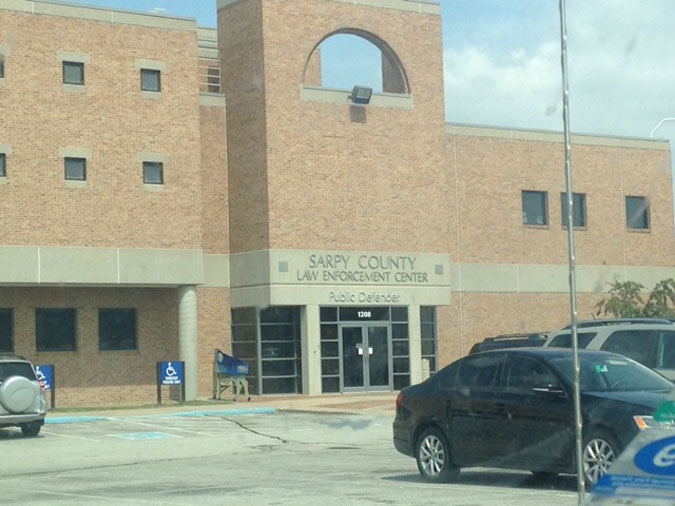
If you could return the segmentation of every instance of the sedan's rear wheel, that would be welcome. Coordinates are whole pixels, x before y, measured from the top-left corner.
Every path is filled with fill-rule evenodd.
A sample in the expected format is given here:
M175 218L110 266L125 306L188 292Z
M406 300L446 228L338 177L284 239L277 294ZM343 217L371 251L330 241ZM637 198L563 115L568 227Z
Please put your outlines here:
M437 482L442 482L454 480L459 476L460 469L453 465L447 440L443 434L439 429L433 427L424 431L418 439L416 446L416 457L418 468L423 478L428 481Z
M590 486L595 485L602 476L606 474L612 463L616 460L617 454L617 446L611 436L602 432L592 434L584 440L582 457L585 482Z

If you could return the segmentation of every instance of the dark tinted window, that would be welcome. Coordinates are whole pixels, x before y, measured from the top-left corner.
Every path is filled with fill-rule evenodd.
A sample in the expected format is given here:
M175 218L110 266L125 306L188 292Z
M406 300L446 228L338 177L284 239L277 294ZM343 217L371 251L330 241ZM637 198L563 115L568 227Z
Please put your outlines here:
M649 229L649 204L646 197L638 196L626 196L626 221L628 229Z
M6 177L6 154L4 153L0 153L0 177Z
M145 69L141 69L141 90L146 91L157 91L157 92L161 90L160 77L161 74L159 70Z
M116 309L99 309L99 350L131 350L136 349L136 309Z
M11 309L0 309L0 351L9 352L13 351L13 317Z
M659 343L658 352L657 367L667 369L675 369L675 332L669 332L661 332Z
M502 355L497 353L488 355L472 357L463 361L460 365L457 380L457 385L465 387L475 387L479 388L484 387L494 387L499 367L502 361Z
M651 390L655 391L672 390L674 385L657 373L637 363L619 356L604 357L593 354L580 354L580 381L581 391L628 391ZM568 383L572 384L574 374L572 352L564 357L553 358L547 363L565 377Z
M586 227L586 195L579 193L573 193L573 227ZM567 193L561 193L562 226L567 227L568 219L568 208Z
M84 84L84 64L80 62L73 62L63 61L63 83L67 84L71 84L80 85Z
M0 382L2 382L6 379L12 376L22 376L32 380L36 379L34 371L31 365L25 362L0 362Z
M547 192L535 191L522 191L522 222L526 225L548 225L547 202Z
M506 373L504 379L505 386L508 392L523 393L533 393L531 388L554 385L559 386L558 382L554 374L544 365L534 360L524 357L507 357Z
M555 337L551 342L549 346L552 347L568 348L572 348L572 340L571 333L566 334L561 334ZM590 342L596 335L596 333L592 333L586 332L582 333L578 332L577 335L579 348L584 349L587 347Z
M600 348L605 351L615 352L628 357L640 363L652 367L651 353L656 336L656 332L649 330L627 330L613 332Z
M36 347L37 351L69 351L75 349L75 309L36 309Z
M147 162L143 162L143 179L145 184L163 184L163 162Z

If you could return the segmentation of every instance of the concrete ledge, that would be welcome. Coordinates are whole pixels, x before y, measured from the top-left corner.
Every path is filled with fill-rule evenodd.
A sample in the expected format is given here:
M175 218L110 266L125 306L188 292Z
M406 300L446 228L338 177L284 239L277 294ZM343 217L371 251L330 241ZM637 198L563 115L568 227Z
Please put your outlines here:
M206 254L203 256L204 266L204 287L222 287L226 288L230 286L229 271L229 255L222 254L218 255L214 254Z
M12 149L10 144L4 143L0 143L0 153L3 153L7 155L11 155L12 153Z
M563 133L552 131L516 129L475 125L455 124L446 124L446 133L450 135L474 137L499 138L503 139L561 143L564 142ZM571 134L571 144L606 146L670 151L670 145L669 141L659 139L637 138L592 135L588 134Z
M213 107L219 107L226 108L226 99L225 95L219 94L200 93L199 100L200 106Z
M86 54L77 52L63 51L57 51L56 56L57 61L66 61L84 63L90 63L90 57Z
M304 101L315 101L332 103L341 105L358 106L350 100L351 90L345 90L328 88L303 84L300 87L300 99ZM370 103L364 106L359 106L365 108L374 107L391 108L409 110L413 108L413 95L384 93L377 93L373 92Z
M135 68L140 69L157 70L163 72L166 66L165 62L156 60L142 59L135 59Z
M338 2L362 6L390 9L426 14L441 15L441 10L440 5L436 2L431 1L407 0L331 0Z
M161 99L161 92L149 91L142 90L141 93L141 97L145 99L153 99L157 100Z
M84 94L85 90L85 86L83 85L68 84L64 83L63 85L63 89L65 92L74 93Z
M190 18L147 13L136 11L113 9L77 4L71 4L59 2L51 2L43 0L1 0L0 5L0 10L7 10L34 14L58 16L117 24L125 24L182 31L197 31L197 26L195 20Z
M0 55L7 56L9 56L11 53L10 46L6 44L0 44Z
M89 186L88 185L86 180L65 180L65 188L81 189L85 189Z
M59 148L58 154L60 158L64 158L69 157L91 159L91 150L86 148L65 148Z
M0 186L8 184L7 179L5 176L0 176Z

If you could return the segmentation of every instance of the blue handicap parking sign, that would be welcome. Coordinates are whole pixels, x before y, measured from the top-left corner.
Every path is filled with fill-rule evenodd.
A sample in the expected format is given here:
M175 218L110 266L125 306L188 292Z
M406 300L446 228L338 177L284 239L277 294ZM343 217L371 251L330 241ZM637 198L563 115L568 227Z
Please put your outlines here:
M160 381L162 385L179 385L183 383L183 363L176 361L164 361L160 363Z
M42 364L40 365L34 365L36 375L38 380L41 384L45 390L51 390L53 386L53 365Z

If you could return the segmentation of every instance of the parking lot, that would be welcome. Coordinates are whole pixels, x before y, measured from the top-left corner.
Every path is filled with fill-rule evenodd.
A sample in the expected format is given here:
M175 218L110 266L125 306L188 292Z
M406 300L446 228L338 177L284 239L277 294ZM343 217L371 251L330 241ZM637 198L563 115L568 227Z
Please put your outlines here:
M124 416L46 424L38 438L23 438L17 429L0 429L0 488L3 503L16 505L43 504L57 505L166 504L220 505L227 504L303 505L330 504L433 504L473 506L478 505L575 505L574 478L564 477L549 485L535 483L528 474L493 470L466 470L457 484L432 485L421 481L414 460L397 453L391 443L391 416L383 414L370 415L276 411L247 414L208 412L191 416Z

